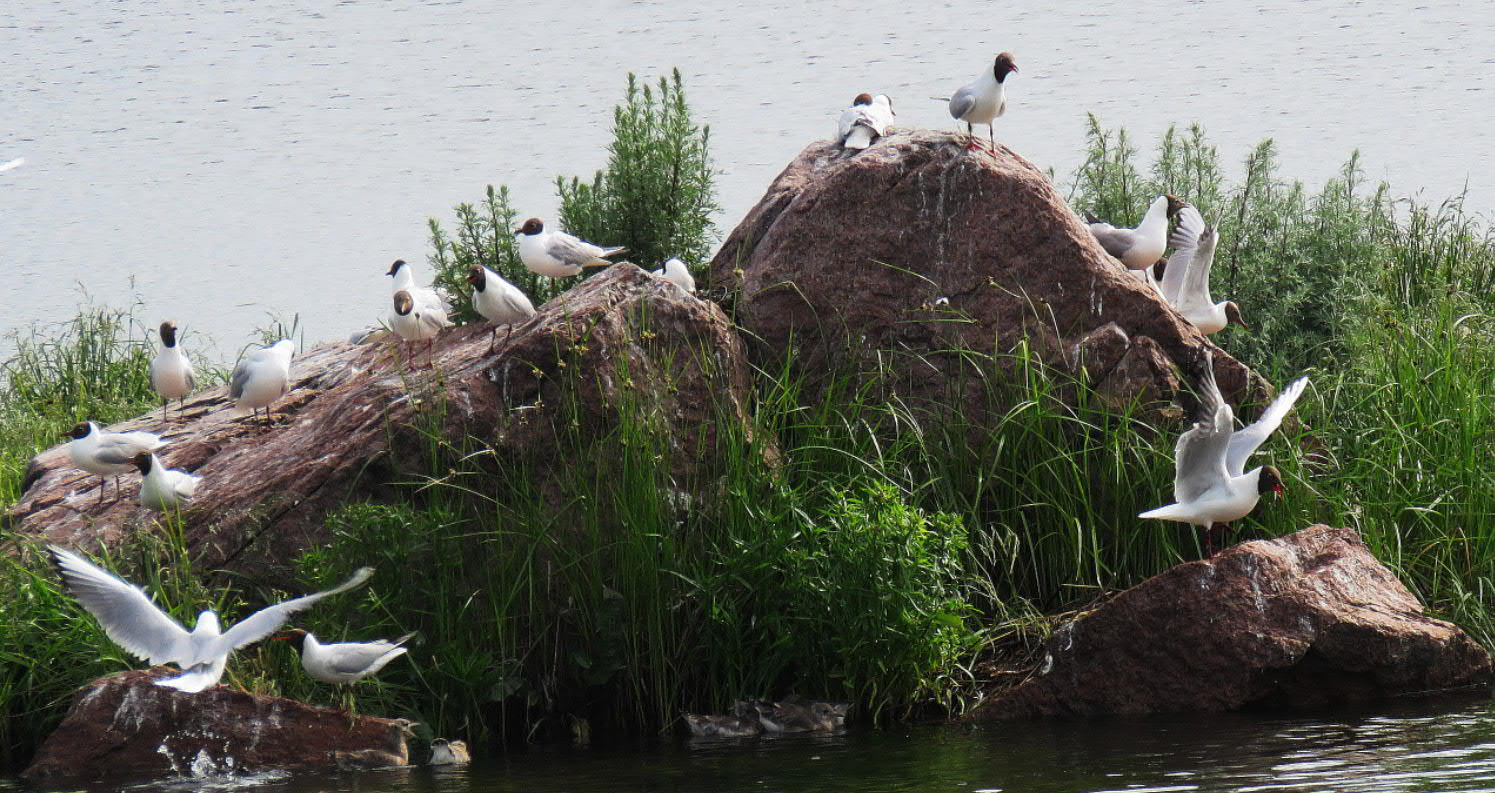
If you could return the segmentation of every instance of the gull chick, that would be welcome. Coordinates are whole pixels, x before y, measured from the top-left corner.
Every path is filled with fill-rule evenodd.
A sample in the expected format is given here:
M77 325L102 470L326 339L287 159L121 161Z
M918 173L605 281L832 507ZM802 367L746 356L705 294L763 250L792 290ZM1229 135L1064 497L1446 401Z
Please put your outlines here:
M989 140L994 150L994 120L1003 115L1006 109L1005 80L1010 73L1018 71L1013 55L1007 52L1003 52L996 56L991 69L983 72L977 79L961 87L950 97L948 108L953 119L967 122L968 132L974 139L973 124L986 124L989 129Z
M662 268L651 272L652 274L671 282L688 292L694 294L696 290L695 281L687 266L681 259L672 257L665 262Z
M1162 280L1162 294L1174 308L1206 335L1217 333L1232 323L1250 329L1241 318L1239 307L1232 301L1211 302L1209 282L1217 241L1216 226L1206 224L1195 206L1186 206L1178 214L1179 224L1169 241L1175 251L1170 258Z
M1168 242L1168 220L1187 205L1176 196L1164 195L1156 198L1150 205L1141 222L1136 228L1118 228L1104 222L1094 221L1089 223L1089 229L1106 252L1121 261L1124 266L1133 270L1142 270L1156 264L1163 254ZM1175 268L1170 264L1164 276Z
M139 503L152 510L163 511L180 508L191 499L202 477L179 470L165 468L153 453L142 451L133 458L134 465L143 476L138 498Z
M343 642L324 644L308 631L293 628L286 638L299 639L302 665L308 676L318 681L335 685L352 683L376 673L391 661L407 652L403 644L416 634L409 633L393 641L379 640L368 642Z
M1274 466L1260 466L1248 472L1244 470L1245 463L1280 425L1306 387L1309 378L1302 377L1292 383L1281 393L1252 425L1238 431L1234 429L1234 414L1217 387L1210 353L1206 351L1199 386L1198 418L1193 426L1181 436L1176 445L1175 503L1139 514L1141 518L1178 521L1200 526L1204 531L1208 551L1212 546L1211 532L1217 524L1227 524L1248 514L1256 507L1262 493L1270 492L1283 493L1281 474Z
M295 345L291 339L282 339L274 344L254 351L240 360L230 376L229 393L240 410L252 410L257 417L258 408L266 409L266 424L272 424L271 405L289 390L290 378L289 369Z
M579 275L585 267L604 267L612 264L607 258L626 252L624 247L606 248L584 241L563 232L545 232L543 221L538 218L530 218L514 233L519 236L518 245L520 259L528 269L540 275L557 278Z
M464 741L448 741L444 739L434 739L431 744L431 753L429 764L434 766L443 765L462 765L470 763L471 759L470 753Z
M152 361L150 368L150 380L153 388L163 401L163 422L167 420L167 408L171 399L178 399L180 413L186 396L191 394L195 386L195 374L193 366L177 344L177 323L169 320L161 323L159 330L161 349Z
M881 94L875 97L867 93L863 93L855 97L851 106L843 110L838 120L838 139L844 149L861 150L869 148L876 139L885 135L895 120L890 97Z
M184 670L184 674L155 683L194 694L218 683L224 673L229 654L272 635L295 613L303 611L324 598L352 589L366 582L373 573L373 568L361 568L347 581L333 589L284 601L261 609L221 632L217 614L210 609L201 612L191 633L153 603L143 590L96 566L76 553L51 545L48 549L67 587L81 605L99 621L107 636L127 652L154 665L172 663Z
M107 477L112 476L116 478L116 499L119 494L118 476L135 469L134 457L141 452L149 452L164 446L165 442L157 435L141 431L118 433L102 431L95 423L89 421L76 424L65 436L73 438L68 445L69 455L74 465L100 477L100 504L104 499Z

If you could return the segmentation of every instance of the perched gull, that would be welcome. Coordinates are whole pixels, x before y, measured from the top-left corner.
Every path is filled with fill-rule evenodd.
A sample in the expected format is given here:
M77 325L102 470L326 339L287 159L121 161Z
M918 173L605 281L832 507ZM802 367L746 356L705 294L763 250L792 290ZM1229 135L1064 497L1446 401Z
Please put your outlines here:
M442 329L453 326L440 304L429 302L429 297L418 302L411 292L402 290L395 293L393 299L394 314L390 318L390 329L405 342L427 341L427 349L429 354L432 342Z
M98 620L108 637L129 653L154 665L173 663L185 670L183 675L155 682L192 694L217 684L224 672L229 654L275 633L293 614L307 609L323 598L353 589L367 581L374 570L365 566L339 587L271 605L243 619L222 633L215 611L202 610L191 633L154 604L143 590L90 563L78 554L55 546L48 547L70 592Z
M563 232L545 232L543 222L538 218L529 218L514 234L521 236L518 242L519 256L526 267L537 274L555 278L568 277L580 274L584 268L608 266L612 264L607 258L626 252L622 247L606 248L589 243Z
M154 454L142 451L133 458L134 464L143 476L138 498L139 503L152 510L163 511L179 508L191 499L202 477L179 470L165 468Z
M186 396L191 394L195 386L195 374L192 364L177 344L177 323L169 320L160 324L159 333L162 344L160 351L151 362L150 371L151 386L163 400L163 422L167 420L167 410L170 399L178 399L180 414Z
M1162 195L1153 201L1137 228L1118 228L1103 222L1089 222L1089 229L1107 253L1121 261L1125 267L1135 270L1149 268L1161 258L1168 242L1168 219L1186 206L1182 200L1173 195Z
M471 757L466 744L462 741L449 741L439 738L432 741L429 764L433 766L448 765L463 765L471 762Z
M1234 413L1217 388L1210 352L1206 351L1199 386L1198 420L1176 443L1175 503L1142 513L1138 517L1178 521L1204 528L1207 547L1212 545L1210 533L1217 524L1227 524L1248 514L1256 507L1261 494L1271 491L1282 494L1281 473L1273 466L1260 466L1245 473L1244 467L1248 459L1280 425L1306 387L1308 377L1297 379L1281 393L1252 425L1238 431L1234 429Z
M416 287L412 265L401 259L396 259L385 274L392 277L391 296L400 291L407 291L421 304L439 306L443 312L450 311L451 306L444 290L436 287Z
M652 271L653 275L660 277L675 284L689 293L695 293L696 289L695 281L687 266L681 259L672 257L664 263L663 267L658 270Z
M118 476L135 469L133 459L138 453L152 451L165 445L165 441L155 434L139 431L120 433L102 431L95 423L90 421L77 424L64 435L72 438L68 448L73 464L82 469L100 477L100 504L104 499L107 476L116 477L116 499L119 495Z
M472 304L476 312L493 324L509 326L533 316L536 312L529 298L515 285L485 266L475 264L470 266L467 282L473 286ZM489 342L497 341L495 333Z
M996 56L991 70L983 72L977 79L963 86L950 97L948 106L951 117L967 123L969 135L974 136L973 127L976 123L988 125L990 142L994 150L994 120L1004 114L1006 105L1004 82L1009 73L1019 71L1011 53L1003 52Z
M1233 301L1211 302L1209 280L1217 242L1216 227L1205 224L1197 208L1186 206L1178 213L1179 225L1169 240L1175 251L1168 261L1162 281L1162 294L1174 308L1206 335L1217 333L1231 323L1250 329L1241 318L1238 306Z
M870 147L876 139L885 135L895 120L890 97L881 94L875 97L865 92L855 97L852 105L843 111L838 120L838 139L844 149L861 150Z
M240 360L230 376L229 393L239 409L248 409L256 413L259 408L266 409L266 424L273 424L271 409L272 404L290 389L290 365L295 345L290 339L282 339L274 344L257 350Z
M303 668L310 677L321 682L337 685L352 683L376 673L391 661L407 652L403 644L416 634L410 633L392 641L322 643L310 632L294 628L286 639L300 639L301 660Z

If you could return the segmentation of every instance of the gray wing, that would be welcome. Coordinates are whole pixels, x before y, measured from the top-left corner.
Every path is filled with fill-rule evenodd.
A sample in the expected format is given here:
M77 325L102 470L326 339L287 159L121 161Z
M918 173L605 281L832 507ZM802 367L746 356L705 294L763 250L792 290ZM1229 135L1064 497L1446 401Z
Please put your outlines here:
M383 640L361 643L340 643L323 648L332 650L329 666L332 671L344 674L357 674L367 671L370 666L392 651L400 648L402 644L415 634L410 633L394 641Z
M110 465L123 465L131 463L136 454L159 447L160 439L155 436L142 437L145 433L131 433L127 434L106 434L101 436L95 458L102 463Z
M229 386L229 393L231 398L236 400L242 397L246 386L252 375L253 368L261 354L257 352L247 356L239 361L231 374Z
M1233 430L1233 412L1220 393L1214 375L1212 357L1206 350L1203 363L1203 373L1197 386L1198 406L1198 419L1192 428L1181 436L1176 446L1175 500L1180 503L1192 502L1205 492L1227 480L1226 457Z
M583 266L603 258L620 249L607 249L578 239L568 234L556 233L551 235L547 248L547 253L556 259L568 265Z
M1127 228L1117 228L1106 223L1092 223L1089 227L1096 239L1107 253L1119 259L1128 250L1135 245L1137 237L1135 230ZM1172 265L1170 260L1170 270Z
M1203 218L1195 207L1188 205L1179 212L1179 224L1170 237L1169 243L1174 249L1174 253L1169 257L1162 284L1163 295L1168 302L1176 307L1179 293L1194 260L1201 236L1206 228Z
M190 647L189 633L177 622L156 606L142 590L99 568L73 552L54 546L47 546L68 589L84 608L95 616L109 638L130 653L153 664L184 661Z
M949 101L949 111L953 119L959 120L972 111L977 103L976 90L974 86L967 84L954 93Z
M837 129L837 139L843 143L850 133L861 115L860 106L855 106L844 109L838 118Z
M1308 377L1302 377L1292 383L1280 394L1254 423L1231 436L1226 458L1226 466L1230 476L1241 476L1244 472L1245 463L1279 426L1304 391L1308 382Z
M240 621L218 638L213 654L225 653L258 641L274 633L295 613L305 610L324 598L347 591L363 584L371 577L374 571L370 566L360 569L346 582L332 589L296 598L269 606Z

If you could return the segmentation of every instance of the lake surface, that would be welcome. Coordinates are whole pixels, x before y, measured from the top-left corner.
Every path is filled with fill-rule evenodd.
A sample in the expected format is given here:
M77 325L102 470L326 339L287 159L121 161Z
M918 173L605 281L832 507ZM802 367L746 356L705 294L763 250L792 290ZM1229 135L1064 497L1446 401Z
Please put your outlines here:
M375 790L390 793L530 793L571 791L577 793L891 793L939 791L954 793L1145 793L1255 791L1360 793L1402 791L1453 793L1495 790L1495 709L1487 698L1393 703L1370 712L1344 712L1305 718L1243 715L1058 721L972 726L932 726L880 731L862 729L831 736L796 736L701 743L677 741L619 750L584 749L532 750L458 769L416 768L268 781L209 784L199 781L131 788L146 793L241 789L264 793L326 793Z
M1068 178L1080 156L1086 111L1134 132L1146 152L1169 122L1202 122L1231 165L1264 136L1280 142L1284 174L1320 184L1358 147L1370 177L1437 199L1468 188L1472 209L1495 206L1491 104L1495 99L1495 0L1410 4L1283 0L1236 4L1101 0L1063 9L965 0L943 3L868 0L806 4L776 1L711 4L606 1L551 3L186 0L18 0L0 18L7 65L0 72L0 163L24 155L26 165L0 175L0 236L7 278L0 282L0 333L70 316L85 296L116 307L139 302L141 320L178 319L188 344L221 361L275 317L301 316L308 341L339 338L389 312L386 267L396 257L425 262L427 217L449 218L454 203L479 200L487 183L508 183L523 215L551 215L554 175L587 175L605 163L611 116L629 71L656 76L680 66L698 117L712 126L725 230L746 212L778 171L809 141L829 135L840 108L863 89L893 95L901 125L953 129L940 97L974 77L1001 48L1015 52L1020 65L997 136L1036 163Z

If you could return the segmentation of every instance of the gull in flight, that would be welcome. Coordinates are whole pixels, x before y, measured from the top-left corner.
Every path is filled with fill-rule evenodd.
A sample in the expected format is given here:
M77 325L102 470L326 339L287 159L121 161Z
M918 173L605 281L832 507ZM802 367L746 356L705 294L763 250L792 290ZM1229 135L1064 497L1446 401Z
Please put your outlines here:
M1235 431L1233 411L1217 387L1210 353L1206 350L1199 385L1198 420L1178 440L1176 447L1175 503L1141 513L1140 518L1170 520L1196 525L1204 529L1207 551L1212 551L1211 533L1217 525L1228 530L1228 524L1249 514L1258 504L1261 494L1271 491L1280 494L1284 491L1280 472L1273 466L1259 466L1248 472L1244 470L1246 462L1278 427L1306 388L1308 377L1302 377L1290 384L1250 426Z
M1095 219L1089 222L1089 229L1106 252L1121 261L1124 266L1133 270L1144 270L1157 263L1162 256L1168 242L1168 220L1187 205L1176 196L1165 195L1155 198L1137 228L1118 228Z
M162 347L150 364L150 383L163 402L163 422L167 421L167 411L170 399L177 399L179 403L179 415L182 411L185 397L191 394L195 386L195 374L193 366L177 344L177 323L169 320L160 324L159 331Z
M855 97L851 106L842 111L838 119L838 139L844 149L862 150L871 146L876 139L885 135L895 120L891 100L887 95L880 94L874 97L866 92Z
M533 316L536 312L530 300L517 286L485 266L474 264L469 267L468 283L473 286L472 304L476 312L493 324L509 326ZM490 340L490 352L496 339L496 332Z
M695 281L687 266L681 259L672 257L658 270L652 271L653 275L660 277L680 287L688 293L694 294L696 290Z
M1006 109L1005 80L1010 73L1018 71L1013 54L1004 52L996 56L992 68L984 72L975 80L961 87L949 99L948 109L953 119L967 122L968 134L972 136L971 149L976 147L973 128L975 124L988 125L990 146L995 149L993 124L995 119L1003 115Z
M239 409L250 409L256 414L259 408L266 409L266 424L273 424L271 405L288 391L290 382L289 369L295 345L290 339L282 339L274 344L257 350L240 360L230 376L229 393Z
M412 632L392 641L380 640L369 642L343 642L323 644L310 632L300 629L291 629L286 639L299 639L302 665L308 676L321 682L337 685L352 683L376 673L391 661L407 652L403 644L416 634Z
M361 568L347 581L333 589L284 601L261 609L221 633L218 615L210 609L201 612L191 633L153 603L143 590L100 568L73 552L54 546L48 547L69 591L99 622L107 636L127 652L154 665L174 663L184 671L177 677L155 681L159 685L194 694L218 683L224 672L229 654L274 634L294 614L308 608L324 598L352 589L366 582L373 575L373 568Z
M585 267L604 267L612 264L607 258L626 252L624 247L606 248L589 243L563 232L545 232L543 221L538 218L530 218L514 233L519 236L518 247L520 258L527 268L539 275L557 278L579 275Z
M1179 224L1170 239L1174 252L1167 262L1161 285L1163 296L1181 314L1207 336L1216 333L1233 323L1249 329L1240 316L1239 307L1232 301L1211 302L1209 280L1217 243L1216 226L1206 224L1197 209L1187 204L1178 213Z
M138 498L139 503L152 510L167 511L181 507L191 499L203 477L179 470L165 468L153 453L142 451L133 458L134 465L143 476Z
M103 503L108 475L116 478L116 499L120 493L119 476L135 469L134 457L139 453L153 451L165 445L165 441L155 434L141 431L118 433L102 431L95 423L89 421L76 424L65 436L73 438L68 445L69 454L74 465L101 478L99 503Z

